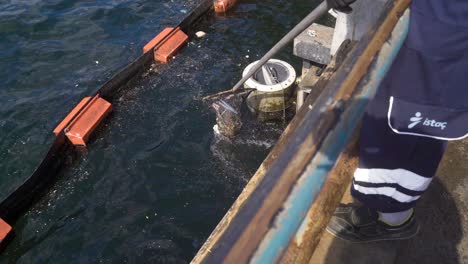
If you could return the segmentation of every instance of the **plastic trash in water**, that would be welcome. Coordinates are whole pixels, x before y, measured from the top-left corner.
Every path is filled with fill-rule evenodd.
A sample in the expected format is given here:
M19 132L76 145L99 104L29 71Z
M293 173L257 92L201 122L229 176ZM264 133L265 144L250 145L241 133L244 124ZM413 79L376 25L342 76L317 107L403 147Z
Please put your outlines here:
M217 124L215 127L215 132L227 137L231 138L235 136L240 130L242 126L242 122L241 118L240 109L243 101L241 97L235 95L231 95L221 100L219 100L213 103L212 106L216 113L217 118L216 119Z

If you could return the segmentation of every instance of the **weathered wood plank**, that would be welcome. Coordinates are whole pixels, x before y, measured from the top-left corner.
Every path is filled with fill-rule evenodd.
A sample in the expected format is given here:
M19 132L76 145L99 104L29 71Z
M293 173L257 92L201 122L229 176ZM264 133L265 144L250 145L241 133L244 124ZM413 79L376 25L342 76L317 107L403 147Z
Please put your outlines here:
M354 133L353 138L348 144L345 151L341 155L319 195L307 214L306 218L307 226L302 226L307 230L300 230L301 236L295 237L281 259L280 263L308 263L320 240L323 231L327 225L335 209L339 204L344 194L349 187L352 178L353 172L357 166L358 160L358 144L359 128Z
M228 226L239 210L258 185L278 155L284 148L285 144L290 140L290 136L303 120L306 114L311 111L311 107L326 86L329 80L341 65L346 55L356 43L354 42L346 41L342 46L330 63L326 68L315 85L311 87L312 91L301 108L296 114L292 121L288 125L275 145L244 189L242 192L206 241L191 263L202 263L204 258L208 255Z
M372 30L369 35L362 40L345 61L343 70L331 81L324 92L317 101L315 111L308 112L304 119L280 153L251 195L231 221L228 227L204 261L209 262L244 263L248 262L269 229L274 218L281 210L284 202L295 183L308 163L316 153L318 148L339 119L343 107L350 98L357 84L367 72L368 67L386 39L387 39L402 13L409 5L409 0L390 1L385 9L387 16L382 17L381 23Z

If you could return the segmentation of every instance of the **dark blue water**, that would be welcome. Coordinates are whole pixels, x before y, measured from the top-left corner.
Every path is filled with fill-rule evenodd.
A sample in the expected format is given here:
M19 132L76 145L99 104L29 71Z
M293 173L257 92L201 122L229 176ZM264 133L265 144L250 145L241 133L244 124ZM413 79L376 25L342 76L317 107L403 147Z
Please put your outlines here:
M1 263L183 263L190 260L235 199L273 145L283 128L283 124L254 125L247 122L240 136L232 142L218 141L213 137L214 114L203 104L193 98L231 87L239 77L244 67L259 57L316 5L316 1L307 0L281 1L242 1L228 16L205 19L196 26L208 34L204 39L193 39L169 65L158 65L142 76L128 91L122 92L114 106L114 113L91 141L88 153L79 155L62 172L58 181L15 225L16 237L0 258ZM90 94L117 71L139 55L144 44L165 27L177 24L198 1L72 1L68 0L46 1L0 1L0 154L0 197L4 197L32 173L53 138L51 131L66 113L83 97ZM278 57L297 65L301 62L290 55L290 48Z

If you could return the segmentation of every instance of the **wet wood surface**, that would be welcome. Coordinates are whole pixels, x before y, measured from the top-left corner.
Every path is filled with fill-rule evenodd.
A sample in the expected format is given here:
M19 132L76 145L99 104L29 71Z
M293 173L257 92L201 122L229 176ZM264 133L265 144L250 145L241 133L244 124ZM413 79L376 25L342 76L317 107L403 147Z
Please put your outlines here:
M345 102L350 99L356 86L366 73L373 59L391 33L395 25L409 4L409 0L389 1L384 12L388 16L382 16L381 20L357 46L343 63L342 70L328 83L327 87L314 104L313 111L307 111L303 119L292 123L293 130L285 132L289 140L282 137L278 145L268 157L260 175L254 176L253 183L248 185L245 191L234 205L231 211L226 216L194 260L194 263L202 262L211 263L247 263L268 231L275 216L282 208L283 204L292 188L304 169L315 154L322 142L338 121L343 110L341 102Z

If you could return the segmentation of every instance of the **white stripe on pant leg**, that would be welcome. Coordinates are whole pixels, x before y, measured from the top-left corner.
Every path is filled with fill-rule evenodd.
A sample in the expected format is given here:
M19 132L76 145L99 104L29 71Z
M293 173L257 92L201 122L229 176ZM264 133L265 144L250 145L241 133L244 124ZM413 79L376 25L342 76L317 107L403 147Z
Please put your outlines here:
M363 194L372 195L384 195L394 199L402 203L408 203L419 199L421 197L419 196L410 196L402 193L391 187L384 187L372 188L364 187L354 184L353 185L354 189L359 192Z
M365 169L359 168L354 172L354 177L355 181L359 181L364 182L373 183L377 184L382 183L397 184L409 190L418 191L425 191L429 185L433 178L427 178L419 175L410 171L403 169L396 169L392 170L384 169Z

